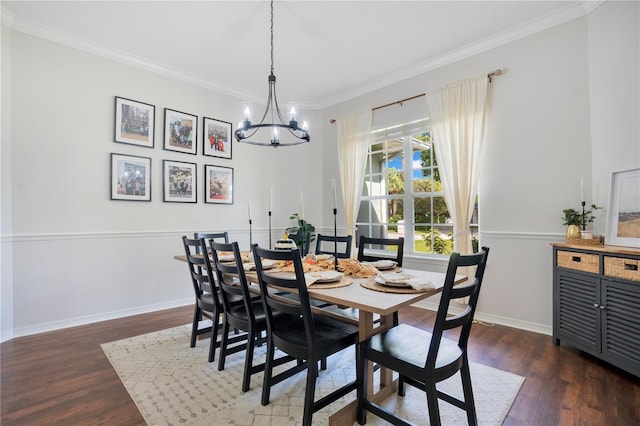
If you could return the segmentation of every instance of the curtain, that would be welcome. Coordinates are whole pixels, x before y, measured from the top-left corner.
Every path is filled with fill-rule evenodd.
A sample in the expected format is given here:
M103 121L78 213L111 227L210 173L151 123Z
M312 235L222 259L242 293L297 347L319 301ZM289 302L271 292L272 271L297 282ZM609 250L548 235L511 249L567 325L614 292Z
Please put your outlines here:
M338 130L338 159L340 178L344 203L347 234L353 236L354 240L356 235L355 231L358 212L362 194L362 188L364 177L371 130L371 110L342 117L337 120ZM355 240L352 249L352 255L357 243Z
M469 224L473 214L478 185L480 161L485 132L485 115L487 99L488 79L485 74L452 83L426 94L426 99L430 117L433 140L446 202L454 227L454 251L464 254L472 253L471 231Z

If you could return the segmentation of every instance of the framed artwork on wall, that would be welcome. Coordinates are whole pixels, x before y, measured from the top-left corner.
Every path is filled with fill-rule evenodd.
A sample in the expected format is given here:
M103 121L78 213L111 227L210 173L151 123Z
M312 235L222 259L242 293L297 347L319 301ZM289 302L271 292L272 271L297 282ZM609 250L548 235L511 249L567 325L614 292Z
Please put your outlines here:
M233 204L233 182L234 178L233 173L233 168L210 165L204 165L205 185L204 191L205 195L205 203L224 204Z
M115 97L115 142L137 145L150 148L154 148L155 110L155 106L148 104L120 97Z
M190 114L165 108L164 125L164 149L174 151L196 155L197 153L197 116Z
M640 247L640 169L627 170L629 171L614 172L612 176L610 196L610 202L608 236L607 244L619 246Z
M197 182L196 163L191 163L167 160L163 160L163 202L197 203Z
M111 200L151 201L151 158L113 153L111 153Z
M203 117L203 155L231 159L232 157L232 124L227 122L205 117Z

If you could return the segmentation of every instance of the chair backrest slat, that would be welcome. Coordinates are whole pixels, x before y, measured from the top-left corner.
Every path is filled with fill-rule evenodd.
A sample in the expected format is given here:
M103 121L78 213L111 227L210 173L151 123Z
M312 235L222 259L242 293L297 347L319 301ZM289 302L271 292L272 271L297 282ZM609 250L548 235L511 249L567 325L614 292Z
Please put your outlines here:
M404 239L403 237L395 238L378 238L368 237L361 235L358 242L358 252L357 259L360 261L374 261L384 259L394 260L398 266L402 266L403 261ZM379 249L383 249L390 252L390 255L367 252L364 250L370 248L370 246L378 246ZM395 248L395 254L393 254L391 249Z
M209 245L214 262L217 280L220 290L225 311L230 315L237 313L231 309L230 299L234 296L242 296L244 310L251 323L255 323L255 316L251 300L251 296L242 261L240 250L237 242L227 243L217 242L213 239L208 239ZM232 252L234 260L230 262L222 262L220 259L220 252ZM237 275L237 279L233 278Z
M253 252L261 294L266 313L268 333L271 333L277 345L291 345L286 339L287 332L294 322L301 321L304 327L307 340L306 345L309 354L317 353L317 339L301 257L299 249L287 250L267 250L254 245ZM263 268L264 260L283 261L293 264L294 270L293 276L284 275L280 272L271 272ZM283 321L281 316L275 321L276 316L283 314L288 315L288 321Z
M351 256L352 240L352 235L342 236L334 236L318 234L316 240L315 254L324 254L335 255L337 252L337 258L348 258Z
M434 326L425 368L434 369L444 330L459 329L458 345L462 350L466 349L475 311L484 274L489 251L488 247L482 247L480 252L467 255L456 253L451 254ZM460 267L475 267L475 275L466 282L454 287L455 279ZM462 313L449 316L448 311L452 300L460 300L465 297L469 298Z
M204 239L190 239L183 235L182 240L195 294L198 299L205 291L212 294L214 302L218 308L222 306L217 294L215 280L211 264L211 260L208 255ZM196 254L196 250L200 250L200 254Z
M222 232L194 232L194 239L204 239L206 246L206 242L213 239L219 242L229 243L229 239L227 230ZM196 253L201 253L198 249Z

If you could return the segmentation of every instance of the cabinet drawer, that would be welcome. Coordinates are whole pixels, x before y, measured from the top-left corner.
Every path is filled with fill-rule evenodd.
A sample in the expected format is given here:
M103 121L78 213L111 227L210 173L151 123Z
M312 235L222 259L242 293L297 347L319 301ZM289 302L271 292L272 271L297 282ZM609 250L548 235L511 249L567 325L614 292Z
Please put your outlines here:
M604 275L614 277L635 281L640 281L640 260L605 256L604 259Z
M597 255L584 253L565 251L557 250L557 266L560 267L576 270L598 274L599 272L599 256Z

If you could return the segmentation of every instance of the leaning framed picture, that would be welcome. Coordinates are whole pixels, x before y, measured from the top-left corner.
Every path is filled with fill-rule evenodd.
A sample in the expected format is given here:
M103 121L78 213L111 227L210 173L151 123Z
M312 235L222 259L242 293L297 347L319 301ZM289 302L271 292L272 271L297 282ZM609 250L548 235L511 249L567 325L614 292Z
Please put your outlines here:
M203 117L203 155L208 156L219 157L228 159L232 159L232 125L231 123L210 118Z
M111 200L151 201L151 158L113 153L111 155Z
M607 244L619 246L640 247L640 168L631 170L612 173L610 197L609 223Z
M155 111L155 106L150 104L119 97L115 97L115 142L124 143L152 148L154 147Z
M164 149L167 150L180 152L197 155L197 116L186 113L165 108L164 123Z
M233 173L233 168L210 165L204 165L205 183L205 203L224 204L233 204L233 182L234 178Z
M197 203L197 183L196 163L191 163L167 160L163 160L163 202Z

